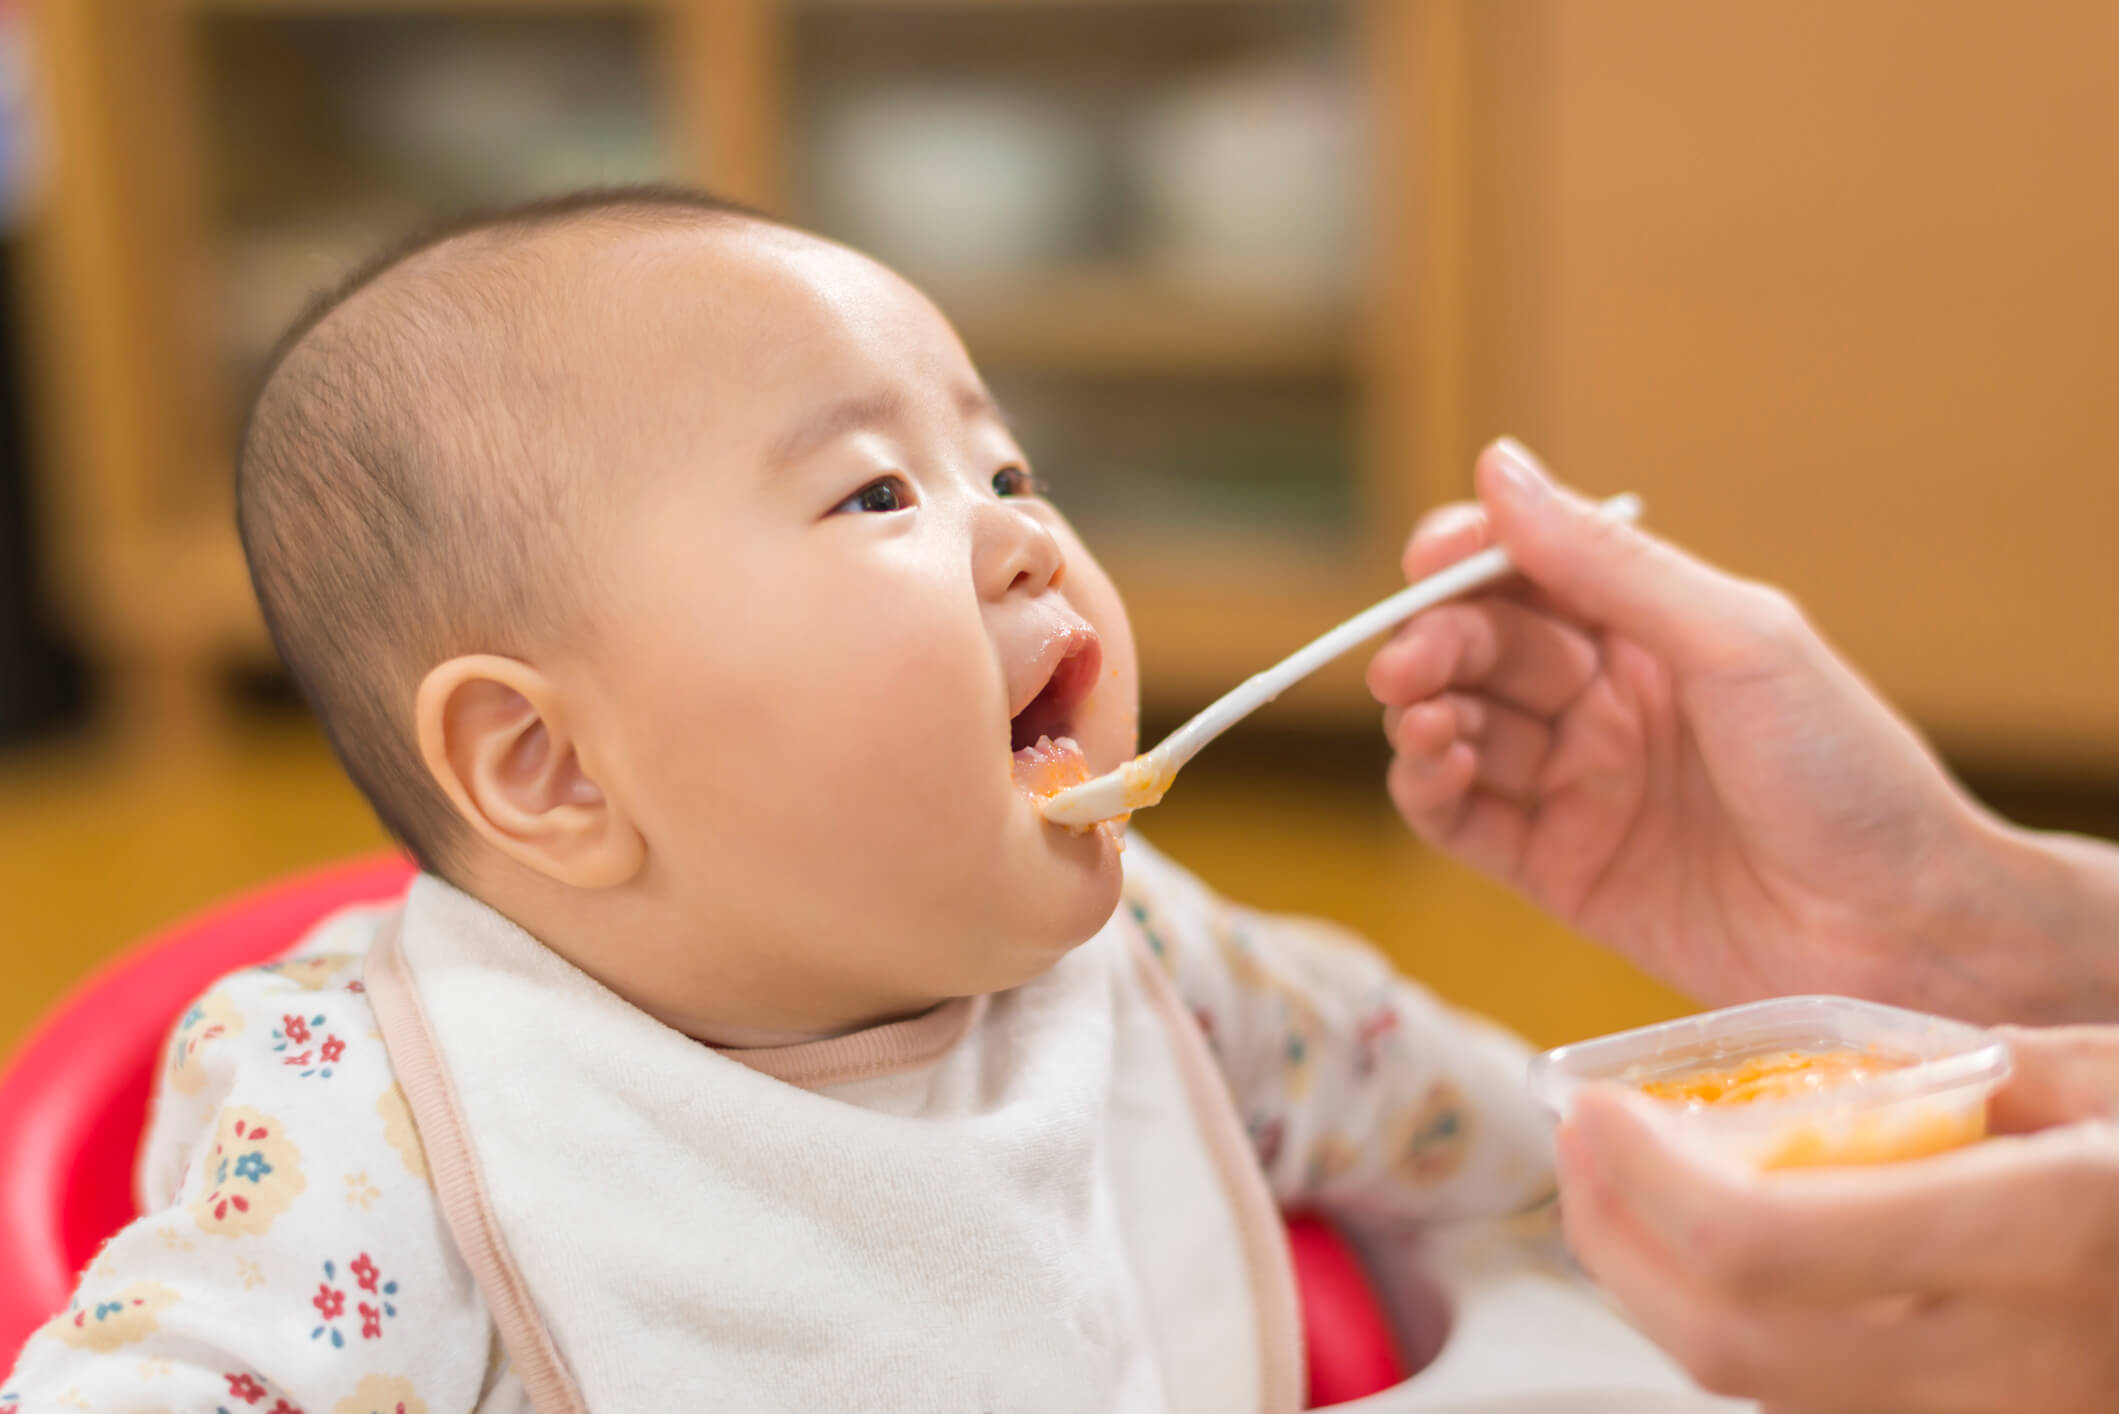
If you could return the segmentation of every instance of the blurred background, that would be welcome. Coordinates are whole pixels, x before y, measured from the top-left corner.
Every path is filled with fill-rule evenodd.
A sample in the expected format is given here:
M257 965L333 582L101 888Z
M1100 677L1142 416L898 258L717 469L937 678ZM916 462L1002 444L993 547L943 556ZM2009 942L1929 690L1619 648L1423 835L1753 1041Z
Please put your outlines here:
M1150 735L1394 585L1397 547L1420 510L1463 494L1477 445L1513 431L1586 489L1642 491L1659 530L1742 572L1782 583L1990 800L2034 822L2119 833L2119 95L2119 7L2102 0L609 0L0 0L0 1052L73 981L147 930L252 881L385 844L272 665L231 532L231 442L265 352L308 295L382 237L448 208L592 183L658 178L702 182L872 251L926 285L962 328L1038 464L1127 593L1141 638ZM1329 914L1366 931L1443 992L1552 1043L1685 1010L1673 995L1411 842L1382 797L1383 743L1355 661L1304 686L1205 756L1146 825L1162 845L1247 902Z

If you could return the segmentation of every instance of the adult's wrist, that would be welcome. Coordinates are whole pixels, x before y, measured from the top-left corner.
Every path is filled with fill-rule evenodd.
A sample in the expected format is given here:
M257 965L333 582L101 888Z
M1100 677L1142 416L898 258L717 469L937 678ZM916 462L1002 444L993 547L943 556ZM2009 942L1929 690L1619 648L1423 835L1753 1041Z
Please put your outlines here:
M1933 925L1935 1009L1981 1021L2045 1025L2078 1022L2119 1022L2119 847L2087 837L2021 828L1974 807L1963 867L1954 870Z

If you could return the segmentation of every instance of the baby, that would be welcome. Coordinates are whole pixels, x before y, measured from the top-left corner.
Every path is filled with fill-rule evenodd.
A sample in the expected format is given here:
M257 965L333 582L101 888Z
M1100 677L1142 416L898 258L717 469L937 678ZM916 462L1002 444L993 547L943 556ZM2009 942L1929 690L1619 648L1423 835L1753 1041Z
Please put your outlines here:
M1303 1397L1298 1310L1275 1208L1311 1206L1398 1230L1532 1209L1550 1195L1546 1125L1522 1090L1520 1046L1447 1010L1341 934L1231 907L1137 839L1049 826L1017 773L1049 775L1048 736L1103 772L1136 751L1136 656L1121 598L1039 483L947 320L913 287L864 256L704 195L658 189L571 196L461 225L372 262L296 329L257 397L237 473L242 540L271 634L356 783L424 870L401 906L339 914L282 962L229 977L187 1011L171 1041L138 1177L143 1213L86 1270L72 1304L28 1343L0 1408L446 1414L575 1410L1294 1411Z

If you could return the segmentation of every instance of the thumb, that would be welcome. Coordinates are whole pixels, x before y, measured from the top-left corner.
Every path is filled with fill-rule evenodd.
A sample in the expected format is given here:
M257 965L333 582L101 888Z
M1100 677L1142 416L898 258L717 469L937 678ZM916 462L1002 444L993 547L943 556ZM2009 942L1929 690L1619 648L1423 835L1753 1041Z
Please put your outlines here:
M1519 572L1554 598L1562 609L1592 625L1631 637L1675 668L1696 670L1736 665L1787 605L1770 589L1725 574L1632 525L1603 515L1594 503L1553 481L1535 457L1513 438L1503 438L1484 449L1476 468L1477 489L1497 540L1506 547Z
M2119 1114L2119 1026L2082 1025L2047 1028L1998 1027L1996 1031L2010 1043L2012 1076L1989 1103L1989 1122L1996 1132L2025 1132L2089 1118L2109 1118Z

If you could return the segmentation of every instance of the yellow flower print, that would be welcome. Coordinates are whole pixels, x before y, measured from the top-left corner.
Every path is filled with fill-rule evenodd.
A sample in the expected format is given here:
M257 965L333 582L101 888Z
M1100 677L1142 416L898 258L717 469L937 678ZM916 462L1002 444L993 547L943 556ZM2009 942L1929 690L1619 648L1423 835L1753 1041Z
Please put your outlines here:
M385 1137L396 1151L410 1173L424 1181L431 1182L420 1139L401 1087L394 1083L380 1097L376 1108L383 1121Z
M380 1190L370 1179L365 1171L345 1175L346 1189L346 1201L349 1207L356 1207L364 1211L370 1208L374 1201L381 1196Z
M1429 1186L1445 1182L1461 1168L1469 1152L1473 1137L1473 1118L1456 1086L1446 1081L1438 1081L1420 1103L1407 1112L1395 1134L1391 1148L1393 1168L1402 1179L1415 1186Z
M174 1290L158 1283L144 1282L131 1284L106 1300L89 1302L76 1298L76 1304L49 1320L44 1330L65 1345L106 1353L143 1339L157 1330L157 1314L178 1299Z
M402 1378L368 1375L361 1380L352 1395L340 1401L335 1407L334 1414L427 1414L427 1407L410 1382Z
M353 953L327 953L305 958L293 959L265 965L264 970L302 990L322 991L335 977L360 960L361 955Z
M200 1062L201 1052L216 1041L241 1033L245 1020L233 1003L218 993L209 993L185 1012L172 1039L171 1062L168 1074L170 1084L177 1092L188 1095L196 1094L204 1086L205 1074Z
M1306 1187L1314 1189L1335 1180L1352 1170L1360 1156L1360 1149L1353 1141L1339 1133L1329 1133L1316 1140L1309 1157Z
M215 1141L202 1161L202 1193L189 1207L199 1227L211 1235L263 1234L306 1188L297 1148L285 1134L279 1121L249 1107L233 1107L222 1111L217 1121Z

